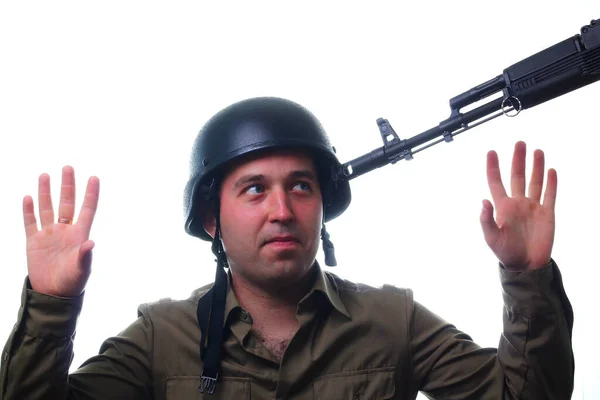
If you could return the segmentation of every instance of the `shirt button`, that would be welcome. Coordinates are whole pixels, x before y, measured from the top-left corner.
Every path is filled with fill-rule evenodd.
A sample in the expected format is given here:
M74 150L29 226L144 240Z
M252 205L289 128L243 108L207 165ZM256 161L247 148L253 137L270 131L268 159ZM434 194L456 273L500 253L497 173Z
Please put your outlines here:
M3 355L3 362L6 362L8 359L8 352L4 352Z

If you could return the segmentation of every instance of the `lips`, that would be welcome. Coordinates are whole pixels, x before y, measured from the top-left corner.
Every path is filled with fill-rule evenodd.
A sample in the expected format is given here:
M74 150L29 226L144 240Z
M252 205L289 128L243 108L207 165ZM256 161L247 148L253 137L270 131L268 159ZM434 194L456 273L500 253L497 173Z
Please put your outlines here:
M287 243L292 242L299 243L298 239L296 237L289 235L282 235L278 236L275 236L271 238L270 238L265 242L265 246L266 244L277 243Z
M283 247L287 248L288 247L293 247L299 244L300 242L296 236L290 235L278 235L276 236L272 236L267 239L263 244L263 246L271 245L272 246Z

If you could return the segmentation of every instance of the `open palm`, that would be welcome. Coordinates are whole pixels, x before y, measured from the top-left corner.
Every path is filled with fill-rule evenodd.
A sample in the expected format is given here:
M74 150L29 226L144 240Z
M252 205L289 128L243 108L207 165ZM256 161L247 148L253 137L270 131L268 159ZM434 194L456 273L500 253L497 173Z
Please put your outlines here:
M38 229L32 197L26 195L23 201L23 213L26 236L27 261L29 278L32 288L41 293L64 297L78 296L83 292L91 271L91 252L95 244L88 238L97 207L99 194L99 181L95 176L89 179L84 200L78 220L73 224L75 201L75 182L73 169L67 166L63 168L60 200L58 212L58 220L56 224L50 191L50 180L47 174L40 175L38 193L40 224L42 229Z
M494 219L494 205L488 200L483 200L483 208L480 219L485 241L506 269L537 269L547 265L550 260L555 230L555 206L557 186L557 175L554 169L548 170L546 190L542 204L541 201L544 176L544 153L540 150L534 151L534 162L527 197L525 193L526 185L525 170L526 146L524 142L517 142L514 149L511 172L511 191L512 197L508 197L501 179L497 154L493 151L489 152L487 158L487 178L496 211L496 218Z

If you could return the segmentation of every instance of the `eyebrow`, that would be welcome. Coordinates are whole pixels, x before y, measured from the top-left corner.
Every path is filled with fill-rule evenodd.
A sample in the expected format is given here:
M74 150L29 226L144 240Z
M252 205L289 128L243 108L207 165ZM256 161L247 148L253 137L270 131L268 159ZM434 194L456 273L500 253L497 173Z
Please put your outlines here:
M233 186L236 190L248 184L263 181L267 178L262 174L248 174L244 175L237 180ZM293 170L289 175L290 178L304 178L312 180L316 180L316 174L310 170Z
M315 174L313 171L309 170L295 170L289 175L293 178L304 178L308 179L315 180L317 179Z
M261 181L265 179L265 176L261 174L251 174L247 175L244 175L237 180L233 186L233 188L237 190L237 189L246 185L250 183L257 182Z

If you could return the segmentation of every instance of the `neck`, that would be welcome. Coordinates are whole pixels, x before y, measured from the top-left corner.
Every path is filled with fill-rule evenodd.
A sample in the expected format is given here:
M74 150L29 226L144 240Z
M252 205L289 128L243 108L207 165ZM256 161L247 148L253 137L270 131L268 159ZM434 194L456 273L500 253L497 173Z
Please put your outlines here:
M261 336L274 337L287 337L294 334L299 327L296 315L297 306L299 302L306 294L312 285L314 275L312 267L299 282L285 287L269 288L261 287L251 282L240 274L232 273L232 288L242 307L252 315L253 323L253 330Z

